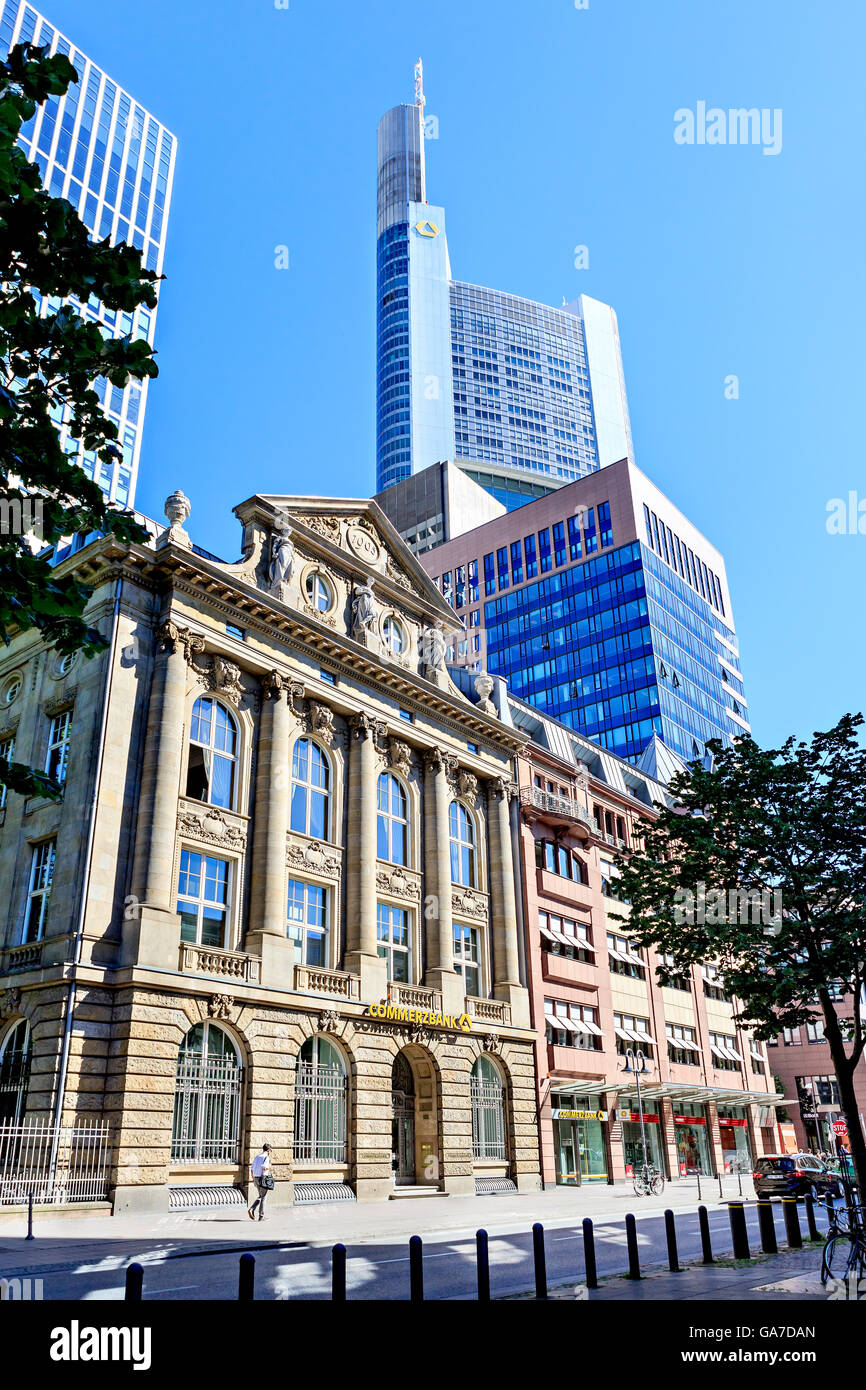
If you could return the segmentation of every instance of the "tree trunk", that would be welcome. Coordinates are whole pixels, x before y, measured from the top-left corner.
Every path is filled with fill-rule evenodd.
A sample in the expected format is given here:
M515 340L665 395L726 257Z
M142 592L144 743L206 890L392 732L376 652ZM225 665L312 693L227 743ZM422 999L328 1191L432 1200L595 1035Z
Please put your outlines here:
M822 994L821 1002L825 1023L825 1037L828 1043L839 1091L841 1108L846 1121L850 1151L861 1202L866 1201L866 1146L857 1105L854 1084L855 1065L847 1055L837 1014L831 1000Z

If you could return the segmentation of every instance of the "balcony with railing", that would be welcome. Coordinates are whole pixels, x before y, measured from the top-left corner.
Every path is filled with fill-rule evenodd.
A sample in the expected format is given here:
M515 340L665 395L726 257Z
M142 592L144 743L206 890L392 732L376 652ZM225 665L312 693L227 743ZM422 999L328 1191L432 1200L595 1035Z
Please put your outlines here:
M587 834L594 833L593 821L586 803L533 786L520 788L520 800L522 805L543 813L553 823L581 827Z
M180 953L180 970L185 973L210 976L235 983L260 984L261 959L244 953L187 943L182 943Z
M471 1019L480 1023L494 1023L508 1026L511 1022L511 1010L509 1005L503 1001L467 996L465 1000L466 1011Z
M348 1000L360 1000L360 977L347 972L297 964L294 969L294 986L299 992L321 994Z
M388 989L388 998L390 1003L397 1007L441 1013L443 1008L441 992L429 987L410 985L403 983L389 982Z

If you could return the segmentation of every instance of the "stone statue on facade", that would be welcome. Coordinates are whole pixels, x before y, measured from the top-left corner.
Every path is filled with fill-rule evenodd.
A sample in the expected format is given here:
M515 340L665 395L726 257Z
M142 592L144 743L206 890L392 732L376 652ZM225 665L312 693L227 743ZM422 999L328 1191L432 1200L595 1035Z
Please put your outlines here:
M369 579L362 585L355 588L352 601L353 623L353 637L363 641L374 634L377 612L376 602Z
M291 583L295 561L295 550L288 527L285 523L272 536L268 580L272 593L281 594L283 586Z
M475 677L474 686L478 699L478 708L485 713L496 716L498 710L490 697L494 688L494 679L487 673L483 671Z
M441 619L437 620L434 625L425 629L422 634L420 644L422 659L428 673L444 673L447 642Z

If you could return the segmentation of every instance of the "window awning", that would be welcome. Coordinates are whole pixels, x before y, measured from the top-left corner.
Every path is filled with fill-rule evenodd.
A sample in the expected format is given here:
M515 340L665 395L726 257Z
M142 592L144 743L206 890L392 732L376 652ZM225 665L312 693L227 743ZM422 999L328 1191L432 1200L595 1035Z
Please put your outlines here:
M615 1034L620 1040L629 1041L635 1040L633 1034L621 1027L615 1025L614 1030Z
M569 1017L556 1014L553 1017L554 1026L573 1032L581 1031L577 1027L574 1020Z
M639 1028L634 1030L634 1035L637 1040L641 1041L653 1046L656 1046L655 1039L644 1030Z
M602 1030L595 1022L589 1021L584 1021L584 1025L587 1030L594 1035L599 1036L603 1036Z
M617 948L608 944L608 953L615 959L625 963L631 963L628 956Z
M552 941L556 939L552 931L544 926L539 926L539 930L542 935Z
M749 1049L750 1055L753 1059L763 1064L765 1063L765 1058L756 1048L750 1047Z
M697 1053L701 1053L702 1049L694 1042L690 1039L680 1038L668 1035L668 1041L672 1046Z

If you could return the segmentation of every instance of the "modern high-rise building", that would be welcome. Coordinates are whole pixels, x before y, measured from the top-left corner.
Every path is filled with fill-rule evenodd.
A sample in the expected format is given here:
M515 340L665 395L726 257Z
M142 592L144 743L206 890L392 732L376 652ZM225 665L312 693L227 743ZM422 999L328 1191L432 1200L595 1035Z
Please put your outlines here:
M161 274L176 153L176 137L24 0L0 0L0 53L4 58L17 43L33 43L70 58L80 78L63 96L50 98L21 129L20 143L30 160L38 166L44 186L51 194L69 200L94 237L137 247L147 268ZM97 481L111 500L124 507L133 506L148 388L147 379L120 389L101 379L95 384L107 414L118 427L121 458L109 465L98 461L92 451L81 452L79 461L88 475ZM154 343L156 311L141 307L133 314L109 311L93 296L84 304L71 301L80 313L118 338L128 335ZM42 313L56 312L60 299L45 299ZM58 419L62 440L67 443L66 421Z
M616 317L611 307L583 295L559 308L452 279L443 207L426 202L424 99L418 66L415 104L395 106L382 117L378 130L377 339L377 493L438 462L453 461L510 510L633 453Z
M624 459L520 508L455 536L418 556L466 628L450 656L451 661L507 678L511 693L654 776L663 776L664 748L687 761L704 755L708 739L729 740L751 730L723 557L630 460Z

